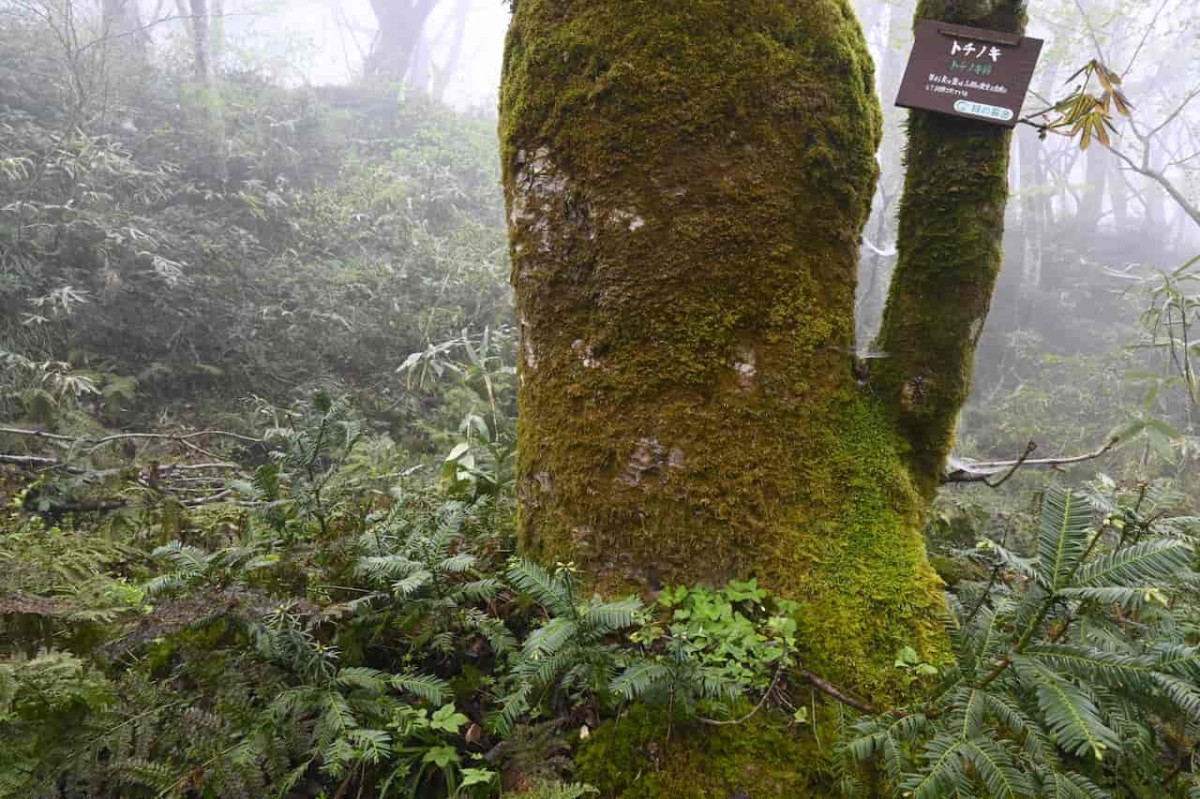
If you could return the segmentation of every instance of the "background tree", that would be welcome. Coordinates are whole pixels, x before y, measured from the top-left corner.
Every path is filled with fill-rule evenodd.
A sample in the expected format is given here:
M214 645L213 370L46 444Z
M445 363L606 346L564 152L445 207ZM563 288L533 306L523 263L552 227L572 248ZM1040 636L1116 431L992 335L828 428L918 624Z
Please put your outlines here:
M408 75L414 53L421 39L421 34L430 15L437 4L437 0L370 0L378 23L378 30L364 67L365 74L370 77L401 81Z

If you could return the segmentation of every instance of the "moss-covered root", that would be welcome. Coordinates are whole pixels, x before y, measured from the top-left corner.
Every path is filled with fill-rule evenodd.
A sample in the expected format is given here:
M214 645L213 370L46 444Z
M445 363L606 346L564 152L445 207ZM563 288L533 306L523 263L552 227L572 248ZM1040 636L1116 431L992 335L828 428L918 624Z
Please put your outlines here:
M741 725L724 727L700 727L697 723L669 725L660 714L636 705L628 714L599 728L576 752L576 778L596 786L604 799L823 799L836 797L830 765L830 739L821 744L809 727L789 727L785 718L763 714Z
M931 495L953 444L956 419L969 391L974 351L987 314L1000 267L1011 131L985 122L960 119L914 110L909 120L906 181L899 214L899 255L877 345L890 356L877 362L871 382L890 405L911 447L910 460L916 479L926 495ZM1019 33L1025 28L1020 0L922 0L916 17Z

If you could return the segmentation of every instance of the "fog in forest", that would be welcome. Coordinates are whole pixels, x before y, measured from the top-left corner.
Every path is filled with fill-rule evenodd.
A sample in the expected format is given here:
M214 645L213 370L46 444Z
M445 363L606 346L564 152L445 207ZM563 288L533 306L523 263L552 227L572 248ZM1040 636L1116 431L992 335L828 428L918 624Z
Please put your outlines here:
M916 126L895 102L912 46L917 0L851 0L864 38L810 43L811 19L778 33L772 3L745 1L762 30L729 19L729 62L680 65L659 94L621 95L663 31L621 38L630 58L612 58L578 19L657 3L565 0L0 0L0 797L604 797L941 796L1172 799L1200 795L1200 331L1200 5L1190 0L1050 0L922 3L922 7L1027 7L1027 35L1045 41L1005 162L1000 127ZM594 180L638 173L636 127L609 126L608 113L677 112L756 49L809 53L826 80L851 82L869 50L883 124L877 182L861 240L784 242L800 270L821 252L843 282L804 275L799 331L778 331L771 313L725 312L716 288L681 312L628 278L630 263L660 278L635 237L668 236L711 256L724 280L739 257L734 224L661 223L634 201L607 210L535 135L575 143ZM886 310L926 334L962 304L977 308L922 374L894 383ZM716 124L737 164L741 131L789 142L753 73ZM912 140L982 185L1007 171L1007 202L934 173L935 192L906 191L906 148ZM913 247L921 221L960 220L921 241L973 253L985 292L937 291L951 276ZM866 209L871 160L835 152L815 207ZM837 120L819 92L788 121L832 120L808 140L855 142L871 119ZM576 334L562 329L606 303L631 315ZM760 218L732 177L722 185L733 222ZM502 69L512 4L528 17L506 79ZM664 16L735 5L703 0L661 0ZM925 267L910 294L888 290L909 262ZM795 0L799 4L842 21L843 0ZM556 95L542 87L580 75L595 83ZM696 284L674 275L658 284L695 300ZM700 122L665 146L687 151ZM701 429L717 417L730 425L726 439ZM661 192L687 205L682 178ZM775 542L776 524L810 536ZM788 371L793 350L811 372Z
M1024 111L1030 115L1067 97L1075 84L1066 79L1095 57L1119 74L1137 113L1121 120L1112 147L1083 149L1061 135L1042 136L1033 126L1019 126L1014 144L1003 276L978 355L974 407L1007 395L1013 402L1043 403L1049 399L1030 387L1023 369L1046 368L1059 356L1092 356L1116 352L1138 338L1139 288L1159 273L1173 271L1200 251L1200 143L1194 138L1200 121L1200 103L1192 103L1200 84L1195 9L1174 0L1120 4L1080 0L1030 5L1028 33L1047 42ZM228 46L222 57L227 68L257 70L289 86L346 84L362 79L374 48L383 47L378 20L370 2L229 3L223 9ZM894 251L896 209L903 184L903 123L907 111L892 106L912 43L911 21L915 3L854 1L874 58L886 124L880 156L881 182L865 237L859 295L859 348L868 354L886 293ZM458 110L483 119L494 119L508 9L500 0L440 0L429 7L405 73L406 91L428 94ZM138 18L168 50L185 46L180 11L160 2L158 9L140 9ZM1087 390L1080 396L1063 398L1064 412L1077 414L1097 399ZM1063 450L1091 442L1074 431L1067 441L1043 442ZM1106 422L1094 418L1096 436ZM976 430L969 416L964 433ZM1038 432L1027 422L1027 436Z

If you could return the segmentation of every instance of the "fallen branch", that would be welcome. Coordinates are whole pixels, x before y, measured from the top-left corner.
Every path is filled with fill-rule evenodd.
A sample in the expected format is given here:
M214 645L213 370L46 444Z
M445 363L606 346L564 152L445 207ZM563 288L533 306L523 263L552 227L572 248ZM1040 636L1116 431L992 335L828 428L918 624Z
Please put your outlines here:
M53 504L50 510L55 513L84 513L89 512L108 513L128 507L134 503L131 499L122 498L114 500L102 500L85 502ZM189 499L176 499L182 507L196 507L223 502L234 493L232 489L225 489L214 494L204 497ZM238 507L258 507L262 503L238 502Z
M995 488L1007 480L1019 469L1025 467L1047 467L1052 468L1081 463L1097 459L1111 451L1119 442L1119 437L1114 437L1096 451L1077 456L1034 459L1028 457L1037 446L1031 441L1023 456L1015 460L1005 461L978 461L951 459L942 478L942 484L959 483L983 483ZM994 481L991 479L1001 474L1005 474L1002 479Z
M9 464L33 470L59 470L96 479L104 479L131 472L133 467L106 469L89 469L74 465L67 460L51 457L23 455L0 453L0 464ZM231 471L241 471L241 465L231 462L209 462L197 464L179 463L155 464L138 468L139 472L149 474L153 473L159 478L167 477L177 472L183 473L212 470ZM216 476L208 477L202 476L194 479L216 480Z
M866 714L875 715L880 713L879 709L864 701L854 698L823 678L805 669L801 669L799 675L819 691L844 704Z
M0 464L8 464L20 466L28 468L46 468L59 466L61 462L54 458L31 456L13 455L0 453Z
M90 453L107 444L125 440L155 440L170 441L187 444L195 439L207 437L226 438L252 444L264 443L263 439L223 430L204 430L191 433L158 433L136 432L117 433L98 438L86 436L69 436L41 430L9 427L0 427L0 434L14 435L42 439L73 448L77 446L88 446Z

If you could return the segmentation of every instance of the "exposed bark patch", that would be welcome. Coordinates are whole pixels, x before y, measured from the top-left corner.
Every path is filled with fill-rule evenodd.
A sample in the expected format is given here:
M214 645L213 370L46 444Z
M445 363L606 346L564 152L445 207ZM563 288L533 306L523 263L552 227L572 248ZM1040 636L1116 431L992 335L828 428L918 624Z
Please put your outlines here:
M643 217L634 210L626 209L614 209L605 214L606 221L610 223L625 227L630 232L635 232L645 227L646 221Z
M538 253L548 253L552 250L551 240L550 215L544 212L567 194L568 181L554 165L549 148L541 146L531 155L522 149L517 153L509 220L510 228L524 232L514 246L517 253L523 253L529 245Z
M928 393L927 381L919 375L910 379L903 384L901 391L901 404L904 411L911 412L925 403Z
M600 367L601 363L597 357L592 346L588 345L581 339L576 339L572 344L572 351L576 353L580 358L582 364L587 368L592 369Z
M647 481L655 478L663 485L669 481L669 471L682 469L686 463L683 451L677 447L669 449L655 438L643 438L638 440L623 471L617 478L619 482L631 486L643 485Z
M739 388L742 392L750 392L756 384L757 375L756 354L753 348L746 347L740 349L736 355L732 366L736 374Z
M530 326L522 316L519 324L521 348L526 366L531 370L536 370L538 361L536 350L531 336Z

